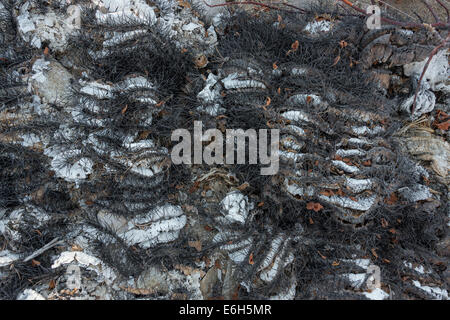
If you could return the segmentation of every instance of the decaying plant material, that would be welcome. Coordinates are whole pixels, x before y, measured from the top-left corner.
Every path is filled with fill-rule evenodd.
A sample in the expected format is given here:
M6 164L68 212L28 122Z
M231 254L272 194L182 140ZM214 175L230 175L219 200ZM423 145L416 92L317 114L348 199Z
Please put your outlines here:
M402 24L372 32L366 29L364 18L327 7L281 10L264 4L265 11L245 12L229 8L206 23L198 6L185 1L125 1L118 6L114 1L78 2L82 20L58 38L41 24L62 25L68 19L67 2L45 6L42 1L1 1L1 13L0 90L0 176L4 182L0 188L0 297L4 299L148 299L307 299L411 299L448 299L446 273L448 258L448 125L448 54L439 48L443 23L437 22L434 31ZM179 128L193 129L194 121L201 120L206 128L229 129L280 129L280 169L274 176L260 176L261 164L212 165L174 165L170 158L172 131ZM367 288L368 271L380 267L381 287ZM424 65L430 70L422 78Z

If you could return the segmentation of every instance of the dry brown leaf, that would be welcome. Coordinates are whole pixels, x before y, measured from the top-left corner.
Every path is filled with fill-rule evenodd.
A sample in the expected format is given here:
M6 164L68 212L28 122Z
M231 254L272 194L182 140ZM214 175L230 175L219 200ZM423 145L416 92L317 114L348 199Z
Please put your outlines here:
M331 65L334 66L339 62L341 58L339 54L334 60L334 63Z
M253 253L251 253L249 257L249 264L252 265L254 264L253 255Z
M55 288L56 284L54 280L55 279L51 279L49 283L48 288L49 290L53 290Z
M317 212L323 209L323 207L320 203L310 202L308 203L307 203L306 207L308 210L312 210L316 212Z
M202 242L200 241L188 241L188 246L191 247L195 248L199 253L202 249Z
M376 252L375 248L372 248L371 251L374 257L377 258L378 258L378 254Z
M35 267L40 265L41 263L38 261L34 259L32 259L31 262L32 262L32 266Z
M74 251L83 251L83 250L79 245L75 244L71 246L71 250Z
M394 191L389 197L385 199L385 203L389 205L391 205L395 204L398 200L398 198Z
M245 182L236 188L240 191L242 191L249 187L249 183L247 182Z

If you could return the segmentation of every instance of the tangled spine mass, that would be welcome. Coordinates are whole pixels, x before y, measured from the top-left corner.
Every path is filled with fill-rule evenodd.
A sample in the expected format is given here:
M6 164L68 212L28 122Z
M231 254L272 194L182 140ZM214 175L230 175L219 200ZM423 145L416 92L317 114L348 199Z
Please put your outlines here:
M432 197L424 183L424 173L399 148L399 143L392 134L400 126L400 119L393 111L393 104L356 63L360 59L363 22L356 18L333 19L333 31L325 36L314 36L299 32L311 16L283 16L283 25L270 15L262 19L237 14L225 20L216 53L208 57L211 62L206 68L194 68L193 57L174 45L152 19L131 19L87 10L83 16L83 28L69 46L81 74L66 77L71 89L51 112L44 112L38 120L31 118L17 103L23 90L18 71L2 67L2 77L9 79L0 89L10 124L2 133L2 177L12 188L1 188L1 206L18 206L26 195L35 191L45 181L53 193L38 197L36 204L55 214L62 208L51 208L52 194L60 195L66 211L76 206L90 225L102 259L124 275L137 275L147 263L159 263L158 258L192 265L199 255L215 255L218 250L227 254L233 263L232 276L239 285L239 298L334 298L356 297L353 275L364 273L371 258L382 267L382 280L398 296L423 294L400 279L399 270L406 270L405 261L424 262L420 257L430 257L442 228L445 207L430 208L409 200L407 194L421 189L428 199ZM177 128L193 128L193 120L203 120L206 125L220 129L280 129L280 171L272 177L261 176L259 165L224 166L219 168L247 183L247 188L227 193L222 201L204 204L193 191L184 202L173 197L180 185L195 186L188 168L173 166L169 160L170 133ZM201 222L213 225L215 234L204 241L202 253L184 252L189 234L186 214L180 206L186 202L199 208ZM33 141L32 134L43 136L45 158L33 153L28 164L19 162L18 152L31 152L4 139L19 135ZM39 82L39 74L47 74L51 58L42 58L34 61L34 84ZM13 181L24 167L42 172L25 181L23 189ZM440 273L434 271L426 276L439 283ZM199 166L200 173L206 174L217 168ZM308 203L320 204L318 212L308 209ZM10 277L8 288L14 289L15 283ZM401 201L393 201L393 193Z

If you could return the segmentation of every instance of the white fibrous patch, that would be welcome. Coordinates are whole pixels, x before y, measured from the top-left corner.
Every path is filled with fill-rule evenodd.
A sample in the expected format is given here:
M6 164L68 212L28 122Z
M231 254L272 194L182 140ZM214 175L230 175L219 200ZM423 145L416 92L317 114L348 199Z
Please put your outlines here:
M70 150L62 150L54 146L55 147L46 148L43 153L52 158L51 164L52 170L54 170L57 177L63 178L69 181L76 181L82 179L86 179L88 175L92 173L92 169L94 164L91 159L84 157L80 157L81 151L76 149Z
M354 192L358 193L365 190L370 190L373 184L371 179L355 179L346 177L345 184L345 186L349 188Z
M367 259L355 259L351 260L347 259L341 260L344 262L352 263L361 268L366 269L368 268L371 263L371 260Z
M215 235L212 242L217 244L221 243L220 249L226 251L231 259L234 263L239 264L243 262L248 258L253 241L253 237L249 236L243 237L241 233L237 231L222 231ZM224 222L220 219L216 219L216 220L225 224L230 224L230 221L223 218Z
M0 267L4 267L9 265L20 258L18 254L13 253L8 250L2 250L4 251L0 251Z
M134 39L137 36L142 35L148 32L147 30L142 29L140 30L135 30L127 32L114 32L113 36L103 41L103 46L106 47L110 47L118 45L126 41Z
M130 1L125 1L120 4L110 3L105 4L105 8L107 8L110 12L104 13L97 9L96 16L97 22L101 24L113 25L118 26L125 25L131 22L135 23L139 23L148 25L152 25L156 23L157 19L153 8L146 4L144 0L134 0Z
M60 63L53 59L49 61L42 59L38 59L33 63L31 80L29 86L37 93L44 103L52 103L61 106L66 106L68 98L71 94L71 84L72 76Z
M293 121L297 121L313 122L310 118L306 113L301 111L296 110L294 111L289 111L281 113L281 116L286 119Z
M432 91L444 91L448 93L450 92L450 87L449 80L450 76L449 55L448 50L440 50L431 60L425 73L423 79L423 81L428 83ZM409 63L403 66L405 76L413 76L419 78L423 71L424 67L428 60L428 57L422 61Z
M99 99L103 99L112 98L114 97L113 93L113 89L110 85L106 85L98 82L91 82L86 84L80 89L81 94L82 93L88 95L93 96Z
M370 209L374 204L376 199L376 194L368 197L356 196L356 201L351 199L347 197L339 196L334 195L329 197L323 195L319 195L319 199L321 199L335 205L345 208L361 211L366 211Z
M421 274L430 274L433 273L429 270L426 270L423 265L421 265L413 266L413 264L409 262L405 261L402 263L407 267L414 270L415 271Z
M413 118L417 118L423 114L431 112L434 108L436 103L436 98L435 94L431 91L422 86L418 93L416 98L415 97L415 93L406 99L400 106L400 110L406 111L410 114L415 98L416 100L416 106L412 115Z
M217 42L217 35L213 26L211 26L206 30L202 22L192 15L190 9L184 9L179 13L174 13L172 9L165 10L163 9L157 22L161 27L166 36L170 37L174 41L176 46L180 48L190 48L194 53L194 55L199 54L207 54L212 53Z
M161 207L158 207L146 214L137 216L128 222L127 230L117 235L130 245L138 245L144 248L149 248L159 243L166 243L177 239L180 231L186 224L187 220L186 216L180 206L166 205Z
M301 136L302 136L306 135L306 132L301 128L297 126L293 125L288 125L287 124L286 129L294 134Z
M201 102L206 103L211 103L215 102L220 101L222 97L221 98L220 92L222 88L220 84L218 84L218 82L219 76L213 75L215 74L210 73L206 81L204 89L198 93L197 97Z
M367 298L371 300L383 300L388 298L389 296L389 294L379 288L376 288L370 292L363 292L363 295Z
M231 222L238 222L244 224L250 210L252 209L253 205L248 202L248 197L237 191L228 194L221 202L221 206L222 212L225 216L225 218Z
M17 300L46 300L43 296L34 290L32 289L25 289L24 291L20 293L17 297Z
M259 274L262 281L268 282L272 282L275 278L281 269L285 267L295 259L292 253L289 253L285 258L286 249L290 239L288 239L285 235L281 234L272 240L270 248L267 254L258 270L259 271L263 271Z
M240 77L239 73L232 73L222 80L223 86L224 84L225 89L238 89L253 88L257 88L266 89L266 87L263 82L258 81L254 80L244 80L240 79Z
M296 162L304 158L305 154L296 153L294 152L284 151L280 150L282 151L278 151L278 153L280 157L288 160L292 160Z
M377 126L373 128L372 129L366 126L363 126L359 127L353 126L351 129L354 134L359 135L376 135L380 133L384 132L384 128L379 126Z
M108 284L111 284L117 277L114 271L103 262L103 261L96 257L81 251L63 251L53 263L51 267L53 269L66 265L71 264L77 264L83 267L96 272L98 277L100 281L104 281Z
M291 72L291 75L296 76L302 75L306 75L309 71L309 69L305 67L295 67L293 68L292 68L290 72Z
M41 138L36 135L32 133L28 134L25 134L21 135L22 140L21 145L25 147L31 147L40 142L41 142Z
M338 149L336 152L337 155L341 157L362 156L364 156L366 153L364 151L357 149Z
M427 285L423 285L419 282L420 281L414 280L411 282L418 288L426 292L438 300L448 300L448 291L442 288L426 286Z
M355 173L359 171L359 169L355 166L351 166L344 162L340 160L332 160L332 164L336 167L349 173Z
M427 186L419 184L409 187L405 187L401 188L398 190L399 194L409 201L413 202L425 200L432 198L432 194L430 190Z
M299 106L310 105L315 107L318 106L322 105L324 103L321 97L317 95L313 94L296 94L294 95L288 99L288 103L295 106Z
M349 144L360 146L372 145L373 143L370 141L364 138L349 138L348 141Z
M296 141L296 139L292 136L284 136L280 142L281 145L286 148L297 151L300 151L304 145L304 142L300 141L301 142Z
M296 184L294 183L289 183L289 179L285 179L284 184L287 190L291 195L296 196L303 196L304 194L304 189Z
M319 33L328 32L332 29L333 26L331 22L326 20L319 20L321 21L316 21L310 22L307 24L303 30L304 31L313 35L315 35Z
M352 287L357 289L361 288L364 284L366 279L367 274L366 273L362 273L354 274L356 273L351 273L349 274L344 274L343 276L348 279L349 282Z
M31 44L34 48L41 48L43 43L46 42L52 50L63 52L66 48L69 37L75 33L79 29L79 25L70 22L71 18L69 14L63 15L54 13L50 7L46 14L40 14L38 10L34 8L32 2L26 2L21 6L17 20L18 30L23 39Z

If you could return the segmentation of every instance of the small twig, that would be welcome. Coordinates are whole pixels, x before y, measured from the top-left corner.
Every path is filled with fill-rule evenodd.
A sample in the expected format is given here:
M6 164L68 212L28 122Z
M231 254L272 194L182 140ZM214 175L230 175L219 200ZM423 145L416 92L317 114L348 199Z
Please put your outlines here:
M434 48L430 54L421 74L416 90L413 103L411 110L411 115L413 115L415 110L416 105L416 101L420 88L421 83L424 76L432 59L437 52L443 47L446 46L450 39L450 32L445 39L437 46Z
M39 249L33 253L29 256L24 259L23 262L27 262L43 253L44 252L57 245L63 243L63 241L60 241L59 238L56 238L54 239L45 245L40 249Z

